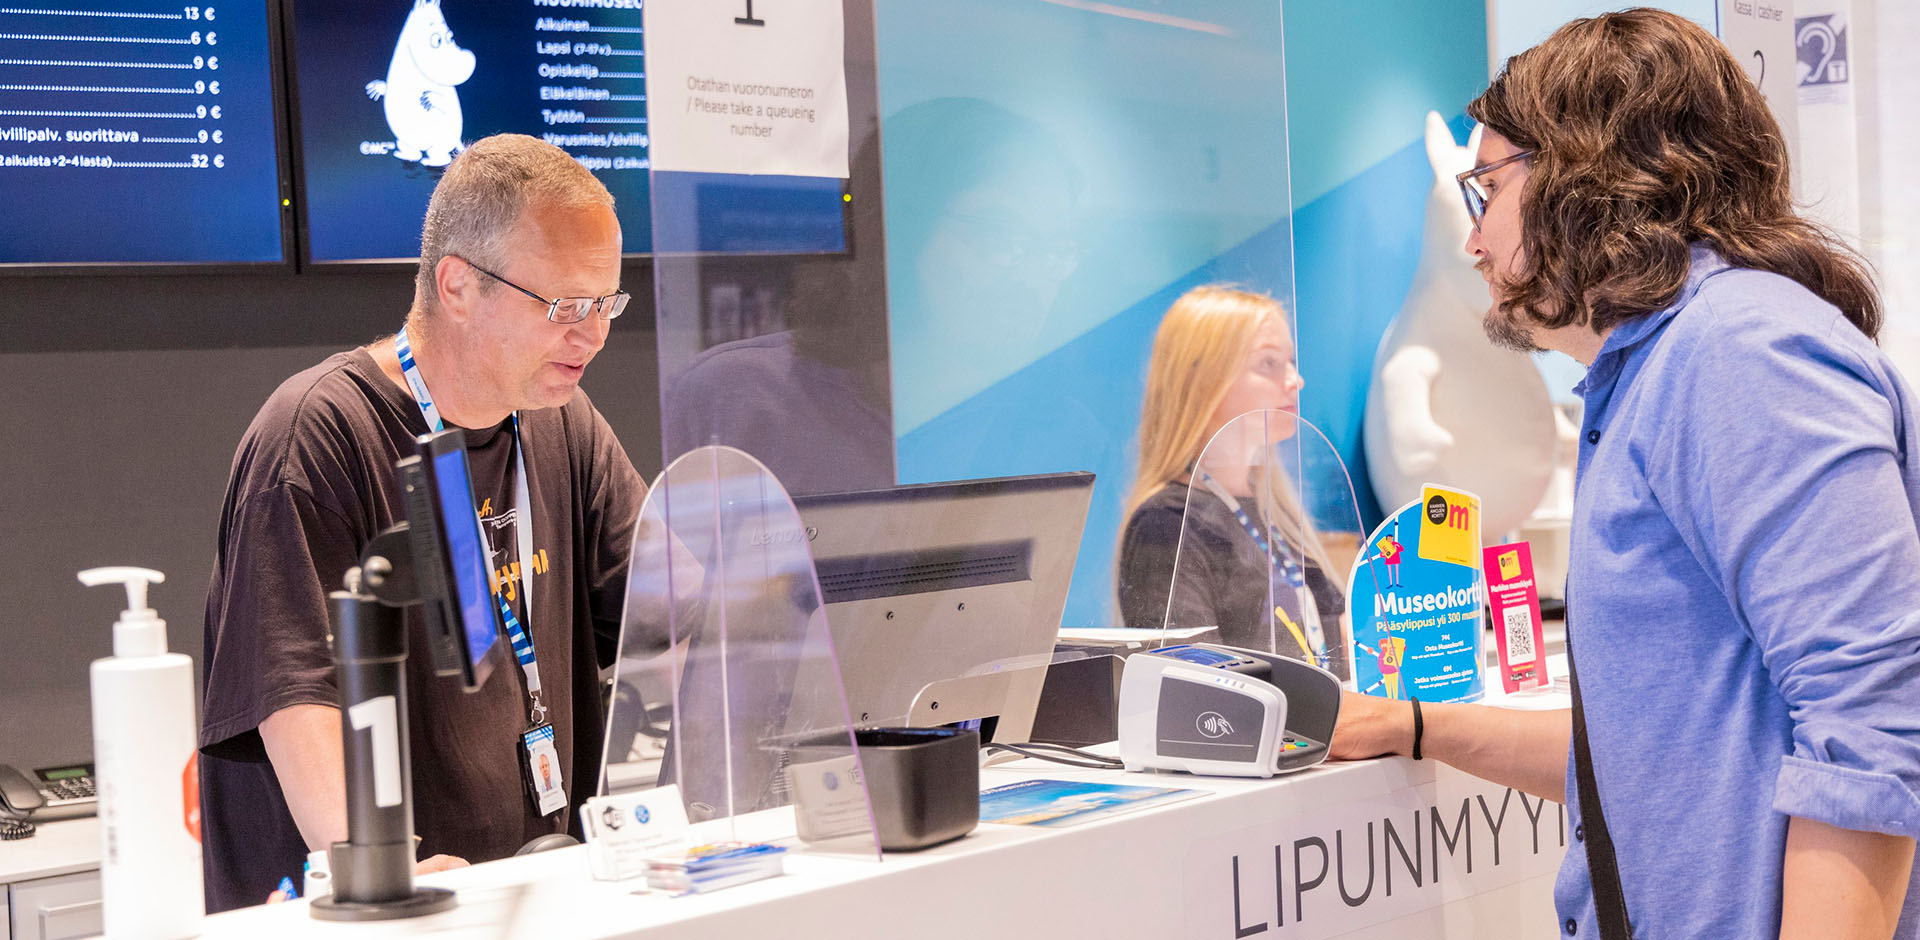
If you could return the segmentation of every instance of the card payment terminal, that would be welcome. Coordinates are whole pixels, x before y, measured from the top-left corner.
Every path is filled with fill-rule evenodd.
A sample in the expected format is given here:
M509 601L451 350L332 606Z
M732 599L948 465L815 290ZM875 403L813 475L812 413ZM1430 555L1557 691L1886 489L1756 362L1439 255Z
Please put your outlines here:
M1135 653L1127 659L1122 676L1119 709L1119 754L1127 770L1173 770L1212 775L1269 777L1309 767L1325 759L1340 705L1340 682L1333 674L1312 664L1272 654L1214 644L1191 644Z

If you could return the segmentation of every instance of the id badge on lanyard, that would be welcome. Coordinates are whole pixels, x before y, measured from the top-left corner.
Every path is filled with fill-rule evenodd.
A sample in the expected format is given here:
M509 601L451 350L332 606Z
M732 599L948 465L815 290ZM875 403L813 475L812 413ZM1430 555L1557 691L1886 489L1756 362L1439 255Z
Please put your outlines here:
M503 592L496 597L514 655L522 670L529 700L528 728L519 734L518 749L522 773L530 799L542 817L565 809L568 802L553 729L544 706L536 655L529 630L523 626ZM515 440L515 531L519 557L519 581L527 623L532 623L534 603L531 587L532 533L531 503L525 457L525 438L516 412L512 417ZM395 348L403 374L427 425L436 432L446 429L414 359L405 328L395 336ZM498 569L489 557L489 570Z

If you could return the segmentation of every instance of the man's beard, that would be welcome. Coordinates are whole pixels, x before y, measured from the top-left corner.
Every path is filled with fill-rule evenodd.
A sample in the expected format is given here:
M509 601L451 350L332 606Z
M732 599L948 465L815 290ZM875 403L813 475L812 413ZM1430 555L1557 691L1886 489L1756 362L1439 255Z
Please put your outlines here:
M1504 310L1502 302L1495 298L1492 306L1483 317L1483 329L1491 342L1497 347L1525 353L1540 352L1541 348L1533 341L1531 331L1522 321L1524 314L1517 311L1511 312ZM1485 277L1489 271L1488 261L1484 258L1474 265ZM1490 288L1498 278L1488 277Z
M1541 348L1534 342L1531 331L1519 321L1525 315L1515 312L1511 313L1504 311L1500 302L1496 301L1483 318L1482 324L1484 332L1494 345L1501 348L1526 353L1540 352Z

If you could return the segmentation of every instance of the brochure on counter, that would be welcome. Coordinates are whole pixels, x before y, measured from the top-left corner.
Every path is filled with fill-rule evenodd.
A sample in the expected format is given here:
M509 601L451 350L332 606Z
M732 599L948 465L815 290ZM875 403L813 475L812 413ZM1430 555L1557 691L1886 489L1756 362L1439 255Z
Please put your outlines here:
M981 792L980 818L982 822L1049 827L1065 827L1192 798L1201 795L1201 790L1121 785L1088 782L1040 779L994 787Z
M784 874L783 856L787 850L781 846L758 843L724 842L698 846L682 854L650 858L647 862L647 884L649 888L680 894L703 893Z

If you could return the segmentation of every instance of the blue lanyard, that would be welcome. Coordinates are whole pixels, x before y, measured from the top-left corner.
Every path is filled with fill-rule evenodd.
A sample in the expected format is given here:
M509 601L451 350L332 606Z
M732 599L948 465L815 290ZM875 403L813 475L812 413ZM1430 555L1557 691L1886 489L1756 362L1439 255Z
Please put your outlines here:
M1304 651L1326 665L1324 629L1316 599L1306 584L1304 567L1295 557L1283 538L1269 539L1237 499L1233 496L1209 474L1201 473L1201 482L1228 507L1258 548L1269 559L1271 576L1276 580L1282 580L1294 590L1302 621L1311 643L1321 648ZM1275 551L1269 546L1278 544L1280 551Z
M516 540L519 546L521 591L529 622L532 618L533 602L531 587L532 543L532 520L523 435L516 411L512 416L516 458L515 517ZM546 721L547 712L541 697L541 688L533 643L503 593L496 596L512 650L524 673L531 706L530 717L533 724L538 726ZM435 432L444 431L445 425L414 360L407 331L403 327L395 336L395 347L403 375L428 426Z
M1267 537L1260 529L1238 500L1223 492L1210 475L1203 475L1205 485L1218 496L1220 496L1262 553L1266 555L1275 572L1283 577L1288 584L1297 590L1306 586L1303 568L1295 559L1283 540L1276 540L1282 550L1278 552L1272 551Z

